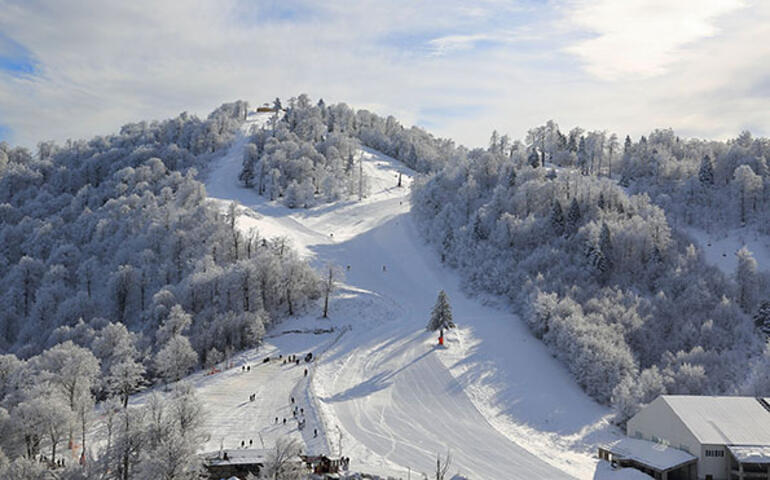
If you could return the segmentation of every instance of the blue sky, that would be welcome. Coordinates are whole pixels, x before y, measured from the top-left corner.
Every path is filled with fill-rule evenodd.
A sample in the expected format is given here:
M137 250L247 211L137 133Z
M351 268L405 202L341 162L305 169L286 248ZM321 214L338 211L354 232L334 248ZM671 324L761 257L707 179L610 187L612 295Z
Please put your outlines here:
M279 96L283 99L303 93L396 117L473 147L485 144L493 128L521 139L529 128L554 118L566 131L576 125L638 136L656 128L673 127L680 135L727 139L748 126L758 135L770 135L770 99L770 2L747 0L594 0L499 1L495 0L426 2L361 0L287 1L212 0L108 2L85 0L75 3L37 0L0 0L0 137L31 147L44 138L60 141L114 132L130 120L167 118L183 111L204 115L223 102L241 98L257 104Z

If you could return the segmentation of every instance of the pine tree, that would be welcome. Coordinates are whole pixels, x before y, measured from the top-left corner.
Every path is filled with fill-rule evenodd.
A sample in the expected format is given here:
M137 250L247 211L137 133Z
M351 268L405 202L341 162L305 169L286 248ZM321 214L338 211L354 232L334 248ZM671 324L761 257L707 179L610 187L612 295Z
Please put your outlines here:
M427 326L428 331L432 331L441 330L445 329L454 328L455 324L453 324L451 307L449 303L448 297L444 290L440 290L436 303L431 313L430 321Z
M573 197L567 214L566 225L567 232L570 234L574 234L577 230L579 226L581 218L581 213L579 205L576 198Z
M515 170L516 169L511 166L509 173L508 180L508 186L511 188L515 187L517 175Z
M612 251L613 249L611 241L610 231L608 225L605 223L603 223L599 241L599 248L603 257L607 263L607 268L608 270L612 268Z
M766 338L770 337L770 301L763 301L754 316L755 324L759 331L760 331L764 334Z
M604 196L603 192L601 192L599 196L598 202L597 204L600 209L604 209L606 205L605 197Z
M558 236L564 235L565 230L565 220L560 202L557 199L553 204L550 220L551 226L554 232Z
M536 149L534 148L533 148L528 158L528 161L533 168L536 168L540 166L540 158Z
M632 146L632 143L631 139L629 135L628 134L625 138L624 145L624 154L629 153Z
M582 175L588 175L588 155L586 146L585 137L581 136L579 142L577 155L578 161L577 163L580 169Z
M699 180L702 184L707 185L714 185L714 168L713 163L709 156L710 155L705 155L701 163L699 171Z
M748 313L752 310L756 302L756 297L758 292L757 263L750 251L744 246L737 252L738 262L736 269L735 277L739 287L738 298L738 302L743 311Z

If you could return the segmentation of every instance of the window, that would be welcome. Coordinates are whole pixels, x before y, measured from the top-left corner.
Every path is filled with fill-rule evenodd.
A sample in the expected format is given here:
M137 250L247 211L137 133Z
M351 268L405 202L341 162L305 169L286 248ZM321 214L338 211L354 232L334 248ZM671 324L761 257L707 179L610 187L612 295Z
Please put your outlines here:
M705 452L705 456L708 457L724 457L724 450L720 449L706 449Z

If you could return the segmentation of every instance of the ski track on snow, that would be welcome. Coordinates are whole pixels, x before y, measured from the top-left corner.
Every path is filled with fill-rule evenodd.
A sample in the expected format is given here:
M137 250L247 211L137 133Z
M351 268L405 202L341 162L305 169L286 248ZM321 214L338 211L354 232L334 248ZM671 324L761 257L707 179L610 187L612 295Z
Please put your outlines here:
M268 347L285 355L302 351L319 351L308 378L301 377L302 367L283 375L266 373L248 385L265 405L251 410L238 404L227 407L225 418L215 415L209 423L218 436L246 426L247 430L265 432L268 446L282 433L304 440L307 450L340 455L336 429L343 433L343 454L351 457L351 469L406 478L408 472L432 472L437 454L451 453L454 472L476 479L550 479L593 476L597 463L592 454L596 442L611 439L620 433L606 426L609 411L586 396L566 371L513 315L481 304L462 293L456 273L442 266L418 234L409 214L409 187L414 173L395 160L363 148L364 168L372 186L370 195L361 201L343 201L296 212L259 197L253 190L241 187L237 180L248 129L268 124L269 115L251 115L229 151L207 171L206 190L224 211L233 199L242 205L237 224L244 232L256 227L262 237L287 236L300 254L319 267L329 262L346 267L346 282L331 301L330 320L319 320L313 315L286 321L309 326L351 324L352 331L325 335L294 335L271 338ZM437 292L443 287L449 294L459 329L447 335L448 350L434 347L435 335L423 331ZM273 401L271 396L288 398L289 392L301 400L320 428L318 439L312 438L312 424L301 433L295 428L269 428L274 413L261 413L257 410L290 411L284 400ZM213 385L200 386L205 403L215 409L241 387L236 374L218 381L215 389L227 392L218 398ZM395 188L397 172L402 172L405 187ZM218 446L218 439L213 436L207 447Z

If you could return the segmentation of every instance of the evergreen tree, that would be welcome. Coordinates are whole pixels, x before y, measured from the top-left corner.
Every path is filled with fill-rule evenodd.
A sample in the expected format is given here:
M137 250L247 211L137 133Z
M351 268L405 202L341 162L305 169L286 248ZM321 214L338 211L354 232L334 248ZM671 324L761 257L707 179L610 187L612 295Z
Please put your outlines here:
M540 166L540 158L539 156L536 148L532 148L530 155L528 157L528 161L530 165L534 168L536 168Z
M444 290L440 290L436 303L431 313L430 319L427 328L430 331L442 330L442 334L444 329L455 328L454 322L453 324L451 307L449 303L448 297Z
M632 141L629 135L628 134L625 138L624 145L624 154L629 153L632 147Z
M707 185L714 185L714 168L713 163L709 155L705 155L702 160L699 171L699 180L702 184Z
M579 169L580 167L581 174L586 175L588 174L588 156L586 144L585 137L581 136L579 142L577 156L577 162Z
M612 265L612 253L613 247L611 241L611 237L609 228L606 222L602 224L599 242L599 248L603 257L607 263L607 270L611 269Z
M581 218L581 213L579 205L576 198L573 197L567 214L566 225L567 232L570 234L574 234L577 230L579 226Z
M511 188L515 187L517 175L515 170L516 169L511 166L508 177L508 184L509 188Z
M750 251L744 246L737 252L738 262L735 277L739 288L738 303L745 313L751 312L756 302L758 286L757 263Z
M550 220L551 226L554 232L558 236L564 235L565 230L565 220L560 202L557 199L553 204Z
M763 301L754 316L755 326L764 334L766 338L770 337L770 301Z
M597 204L600 209L604 209L606 205L605 197L604 196L603 192L601 192L599 196L598 202Z

